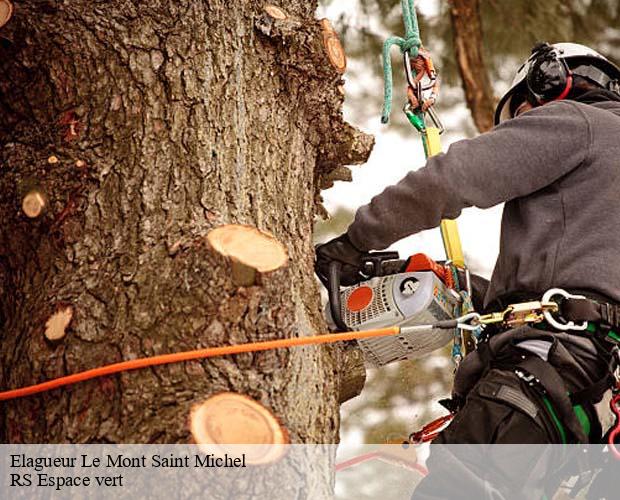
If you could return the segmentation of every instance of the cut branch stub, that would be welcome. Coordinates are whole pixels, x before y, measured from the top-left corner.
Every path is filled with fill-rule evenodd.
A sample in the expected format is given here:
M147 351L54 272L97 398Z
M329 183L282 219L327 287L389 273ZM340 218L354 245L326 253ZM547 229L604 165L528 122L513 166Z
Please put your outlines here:
M282 457L289 442L288 434L271 411L259 403L247 396L229 392L225 392L214 396L192 408L190 415L190 430L196 444L209 446L213 445L225 452L238 454L241 449L249 464L262 464L273 463ZM224 445L238 445L228 447Z
M231 260L232 266L233 281L239 286L250 286L254 284L256 279L255 272L264 273L276 270L285 265L288 260L287 252L283 245L274 237L270 234L253 227L244 225L225 225L210 231L206 238L214 250Z
M264 8L265 12L270 16L275 19L279 20L283 20L287 18L288 16L286 12L282 9L280 7L270 4L268 4L264 6Z
M343 73L346 71L346 56L339 38L328 19L322 19L320 22L323 34L323 43L329 59L338 72Z
M10 19L12 15L13 11L13 6L10 0L0 0L0 27L4 26Z
M70 306L64 306L55 312L46 322L44 335L47 339L53 342L59 341L65 336L67 327L69 326L73 316L73 308Z
M361 394L365 384L366 378L366 370L361 349L355 345L350 344L344 346L342 350L342 357L339 369L339 376L340 380L339 389L339 403L341 404Z
M36 218L42 215L45 209L47 204L46 197L43 192L37 189L33 189L28 192L24 197L22 201L22 210L27 217L32 218Z

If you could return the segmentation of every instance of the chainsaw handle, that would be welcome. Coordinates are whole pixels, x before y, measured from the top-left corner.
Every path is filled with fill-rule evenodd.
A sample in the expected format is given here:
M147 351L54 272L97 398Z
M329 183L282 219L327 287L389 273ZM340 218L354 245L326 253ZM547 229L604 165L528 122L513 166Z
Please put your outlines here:
M340 285L341 263L335 260L330 262L328 273L328 293L331 315L334 322L338 329L344 332L349 330L349 329L342 319L340 293Z
M386 274L392 274L393 268L399 271L402 268L404 261L398 260L399 256L397 252L387 251L382 252L371 252L363 254L360 259L362 269L359 281L379 276L383 276L386 272L386 268L391 271ZM349 331L349 328L344 321L342 317L341 300L340 294L342 262L334 260L329 263L327 282L327 286L331 315L335 324L340 331Z
M393 274L393 270L398 269L399 271L405 261L400 261L398 252L390 251L383 251L379 252L369 252L362 255L361 257L363 273L368 278L383 276L389 274Z

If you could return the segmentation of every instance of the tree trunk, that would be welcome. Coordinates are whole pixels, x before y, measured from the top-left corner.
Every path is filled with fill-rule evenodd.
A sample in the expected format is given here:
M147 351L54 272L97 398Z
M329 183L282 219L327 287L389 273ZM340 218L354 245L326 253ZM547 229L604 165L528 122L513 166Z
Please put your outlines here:
M1 361L0 388L23 386L123 360L205 347L307 335L325 331L313 269L312 224L323 180L342 165L366 161L373 139L343 122L338 43L314 17L316 1L292 0L269 12L259 0L99 1L22 0L0 35L5 38L0 49L0 208ZM337 442L340 350L309 347L166 365L93 380L0 405L0 440L4 442L190 442L188 422L191 407L224 390L249 396L275 413L293 442ZM287 267L260 276L252 286L238 286L231 278L231 262L211 248L205 238L210 229L229 223L247 224L272 233L285 247L290 258ZM27 216L22 209L25 195L35 189L43 201L41 215ZM55 331L46 335L52 318Z
M495 99L484 57L483 38L480 10L480 0L449 0L454 44L457 62L468 107L478 131L483 132L490 130L493 126L494 122Z

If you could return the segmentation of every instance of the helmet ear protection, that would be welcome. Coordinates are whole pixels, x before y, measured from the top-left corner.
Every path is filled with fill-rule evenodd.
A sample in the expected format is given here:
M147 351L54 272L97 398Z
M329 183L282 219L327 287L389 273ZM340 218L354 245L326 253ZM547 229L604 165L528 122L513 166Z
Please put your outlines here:
M530 66L527 74L526 81L529 92L532 94L539 104L544 104L551 101L563 99L567 97L573 86L573 75L566 62L557 49L546 42L540 42L534 47L530 59Z
M580 44L564 42L553 44L543 42L536 44L529 57L518 69L509 89L501 98L496 108L495 117L495 125L514 117L516 109L526 101L535 106L542 105L555 100L568 98L572 90L578 87L585 92L589 87L582 83L583 78L596 87L620 94L620 67L589 47Z

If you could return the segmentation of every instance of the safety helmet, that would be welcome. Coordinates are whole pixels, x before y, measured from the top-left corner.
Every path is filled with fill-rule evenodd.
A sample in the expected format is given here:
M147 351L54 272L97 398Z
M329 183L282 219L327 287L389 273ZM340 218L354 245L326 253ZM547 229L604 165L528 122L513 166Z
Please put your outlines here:
M536 45L527 61L519 68L508 92L502 97L497 106L495 114L495 125L505 120L511 118L515 108L527 99L534 103L541 104L566 97L572 87L573 75L577 75L586 79L603 88L614 91L620 94L620 68L612 62L594 50L584 45L573 43L558 43L551 45L544 42Z

